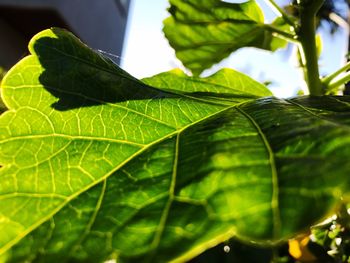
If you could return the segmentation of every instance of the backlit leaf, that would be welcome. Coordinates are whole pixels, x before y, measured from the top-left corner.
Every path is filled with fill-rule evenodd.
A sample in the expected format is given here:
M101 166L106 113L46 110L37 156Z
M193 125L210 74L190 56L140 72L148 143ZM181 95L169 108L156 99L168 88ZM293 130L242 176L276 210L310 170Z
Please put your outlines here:
M150 262L185 261L233 236L266 244L289 238L332 213L344 192L348 189L350 166L345 160L350 152L349 97L302 98L283 100L271 97L257 98L271 94L262 85L235 71L224 70L206 79L190 78L176 70L139 82L107 59L86 47L68 32L56 28L37 34L30 43L31 56L24 59L9 72L2 83L2 96L9 110L0 116L0 162L3 166L0 171L0 254L10 262L32 261L37 262L102 262L107 259L116 258L122 262Z
M170 0L171 7L169 9L171 16L164 21L164 26L163 30L171 46L175 49L177 57L181 60L185 67L189 68L195 75L199 75L203 70L209 68L214 64L229 56L234 51L243 47L255 47L272 51L285 46L287 42L273 34L270 26L264 25L264 17L261 10L254 0L247 1L243 3L230 3L219 0L202 1L194 0L183 1L181 0ZM290 27L285 24L282 19L279 18L271 24L271 26L290 33Z

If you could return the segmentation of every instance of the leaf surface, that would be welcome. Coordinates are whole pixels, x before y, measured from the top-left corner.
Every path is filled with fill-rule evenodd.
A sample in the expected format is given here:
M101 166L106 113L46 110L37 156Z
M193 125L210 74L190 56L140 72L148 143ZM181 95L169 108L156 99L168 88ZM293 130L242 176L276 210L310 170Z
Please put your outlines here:
M194 96L197 98L201 98L215 102L221 101L221 103L239 103L243 101L265 96L271 96L272 94L264 85L239 72L228 68L224 68L207 78L190 77L178 68L171 71L162 73L152 77L143 79L142 81L151 86L176 93L180 93L189 96Z
M268 244L290 237L329 215L348 188L349 163L343 161L349 156L349 97L300 98L289 100L256 97L270 95L269 91L247 77L233 71L222 71L207 79L187 78L178 71L162 74L140 82L117 67L109 60L89 49L68 32L53 28L38 34L30 43L31 56L24 59L9 72L2 84L4 101L9 110L0 117L0 162L3 166L0 170L0 250L8 262L66 262L70 261L101 262L110 258L117 258L122 262L144 262L185 261L233 236ZM224 96L218 94L222 88Z
M272 51L285 46L287 42L273 34L271 30L273 28L290 33L290 28L279 18L270 25L265 25L263 13L260 8L254 0L247 1L243 3L230 3L219 0L202 1L194 0L185 1L179 0L169 0L171 5L169 9L171 16L164 21L164 26L163 30L171 46L175 49L177 58L181 60L185 67L191 70L195 75L199 75L202 71L209 68L214 64L229 56L233 52L238 49L244 47L254 47Z

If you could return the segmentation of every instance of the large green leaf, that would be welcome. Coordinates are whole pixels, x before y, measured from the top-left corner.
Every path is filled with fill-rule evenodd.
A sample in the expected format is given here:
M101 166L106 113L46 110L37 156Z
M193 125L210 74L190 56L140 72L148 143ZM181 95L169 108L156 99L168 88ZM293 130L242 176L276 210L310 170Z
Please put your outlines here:
M143 84L118 68L110 61L93 52L70 34L59 29L45 31L33 38L29 46L32 55L24 59L9 72L3 83L3 99L10 110L2 116L0 125L1 133L1 162L6 165L1 171L2 183L0 187L1 198L0 243L3 251L48 219L75 198L109 177L130 161L139 158L149 158L147 152L155 146L162 148L162 144L173 146L173 140L183 129L229 107L233 104L257 97L258 92L251 93L242 91L242 96L230 96L232 103L214 103L204 98L195 98L185 94L181 95L158 90ZM144 201L152 197L159 198L159 194L166 195L169 189L153 188L144 193ZM160 173L160 184L167 186L168 175L166 169ZM269 91L260 87L260 96L270 95ZM209 92L217 86L208 83L207 88ZM132 207L133 203L126 198L123 203ZM168 161L172 161L175 153L170 151ZM86 228L86 221L75 225ZM153 178L146 178L142 184L148 181L153 182ZM245 77L249 84L255 84L249 78ZM81 232L74 237L81 237Z
M147 262L184 261L233 236L268 244L293 236L331 213L348 187L349 164L344 161L350 153L349 97L300 98L291 100L282 100L271 97L256 99L271 94L259 84L237 72L226 70L206 79L188 78L178 71L163 74L144 80L148 85L138 81L117 67L110 61L90 50L69 33L58 29L51 29L38 34L30 43L31 56L24 59L9 72L2 83L4 101L9 110L0 117L0 162L5 166L0 169L0 251L4 260L10 262L63 262L70 261L99 262L113 257L126 262Z
M290 33L290 26L286 25L281 18L273 22L271 26L265 25L263 14L261 10L254 0L247 1L243 3L230 3L219 0L209 0L205 1L191 0L186 1L180 0L170 0L171 7L169 9L171 16L164 21L164 32L169 41L170 45L175 49L176 55L182 62L187 67L196 75L200 74L203 70L209 68L214 64L219 62L228 56L234 51L243 47L255 47L273 51L286 45L286 41L277 37L271 30L272 27L277 28L282 31L287 31Z

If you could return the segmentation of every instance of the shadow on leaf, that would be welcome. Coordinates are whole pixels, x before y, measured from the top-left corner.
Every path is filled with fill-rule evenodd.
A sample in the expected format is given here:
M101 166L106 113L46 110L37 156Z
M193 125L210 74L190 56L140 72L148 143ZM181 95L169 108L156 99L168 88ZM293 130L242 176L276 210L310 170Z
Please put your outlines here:
M186 92L175 90L160 89L154 88L138 80L120 68L108 58L92 50L72 34L62 29L52 28L53 37L38 37L32 44L32 53L36 54L44 71L39 77L41 85L59 100L50 106L59 111L64 111L77 108L93 106L109 103L118 103L136 100L142 100L187 97L203 100L209 103L222 104L231 104L244 99L252 99L257 97L246 94L235 94L207 92Z
M131 76L116 65L109 59L100 54L95 52L84 44L72 34L62 29L54 28L53 31L56 36L38 38L33 44L33 49L45 71L40 75L40 81L43 85L43 87L59 100L52 105L54 109L62 111L76 108L93 106L102 104L123 102L133 100L141 100L170 97L175 95L155 89L144 84Z

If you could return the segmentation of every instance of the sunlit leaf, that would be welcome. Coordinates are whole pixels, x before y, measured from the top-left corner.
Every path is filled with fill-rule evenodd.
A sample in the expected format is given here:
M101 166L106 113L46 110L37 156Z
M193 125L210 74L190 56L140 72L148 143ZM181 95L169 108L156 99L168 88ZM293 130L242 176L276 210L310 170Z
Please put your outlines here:
M270 27L265 25L263 14L261 10L254 0L243 2L245 3L229 3L218 0L203 1L193 0L186 1L178 0L170 0L171 6L169 9L171 16L164 21L164 32L170 44L176 50L176 55L182 62L187 67L196 75L200 74L203 70L209 68L214 64L229 56L234 51L243 47L255 47L268 50L274 50L286 46L286 41L278 37L270 31L272 26L282 31L289 31L289 27L280 18L273 22Z
M224 70L206 79L191 78L178 71L164 73L140 82L116 66L110 61L86 47L68 32L57 29L43 31L33 38L29 46L32 55L19 62L7 75L2 84L4 102L9 109L0 117L0 162L3 166L0 170L0 254L10 262L65 262L69 261L102 262L107 259L116 258L122 262L152 262L185 261L233 236L267 245L291 237L330 214L348 188L349 163L344 162L350 152L349 97L302 98L283 100L271 97L257 98L271 94L262 85L235 71Z

